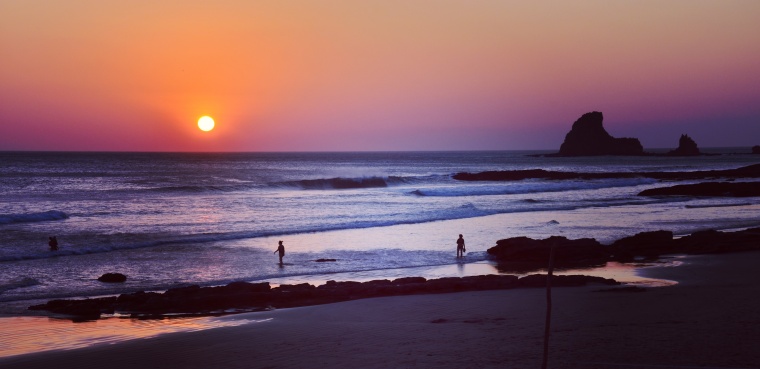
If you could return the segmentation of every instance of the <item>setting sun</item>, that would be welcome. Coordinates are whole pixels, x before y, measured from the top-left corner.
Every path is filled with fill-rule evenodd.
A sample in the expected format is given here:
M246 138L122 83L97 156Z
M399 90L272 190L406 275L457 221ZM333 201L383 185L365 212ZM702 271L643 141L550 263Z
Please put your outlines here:
M202 116L198 121L198 126L202 131L206 131L206 132L210 131L214 128L215 124L214 119L208 116Z

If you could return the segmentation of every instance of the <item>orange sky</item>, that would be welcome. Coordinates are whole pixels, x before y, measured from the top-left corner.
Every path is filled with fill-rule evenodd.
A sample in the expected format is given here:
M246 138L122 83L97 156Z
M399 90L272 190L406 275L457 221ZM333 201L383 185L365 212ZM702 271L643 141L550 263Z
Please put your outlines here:
M556 149L575 118L594 109L605 113L605 127L614 136L635 136L647 147L675 147L681 133L688 133L702 146L751 146L760 142L760 1L445 1L109 1L40 1L1 1L0 16L0 150L229 151ZM210 133L201 133L194 124L200 115L214 116L218 127Z

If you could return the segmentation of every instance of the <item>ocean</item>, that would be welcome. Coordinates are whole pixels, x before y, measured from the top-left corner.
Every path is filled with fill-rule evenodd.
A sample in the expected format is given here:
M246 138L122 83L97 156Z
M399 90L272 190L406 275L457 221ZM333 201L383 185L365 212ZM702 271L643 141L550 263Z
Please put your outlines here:
M636 196L638 192L670 183L644 178L592 180L526 180L514 182L465 182L452 179L453 173L524 169L594 172L684 171L738 168L760 162L760 156L730 153L750 151L746 148L704 150L724 155L678 158L654 156L561 158L534 156L548 151L293 153L104 153L0 152L0 315L18 315L32 302L51 299L110 295L143 290L157 291L194 284L210 287L240 280L279 283L322 282L328 280L364 280L419 275L429 277L500 273L485 252L500 239L519 236L542 238L557 235L573 238L591 237L605 243L643 231L665 229L681 235L704 229L737 229L760 226L760 198L649 198ZM124 284L106 284L95 279L105 273L123 273L129 277ZM457 260L455 241L463 233L467 247L467 257ZM285 265L279 265L275 250L280 239L286 247ZM58 237L59 251L50 251L47 242L50 236Z

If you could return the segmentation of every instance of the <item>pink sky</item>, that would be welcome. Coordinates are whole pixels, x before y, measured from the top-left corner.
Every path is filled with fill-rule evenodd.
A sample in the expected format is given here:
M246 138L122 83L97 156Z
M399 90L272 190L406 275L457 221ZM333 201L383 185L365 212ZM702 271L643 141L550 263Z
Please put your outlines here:
M0 150L215 151L273 151L557 149L574 120L587 111L603 111L607 131L615 137L637 137L646 148L675 147L682 132L691 135L701 147L758 145L760 136L760 1L487 1L217 1L38 1L0 1ZM196 121L202 114L214 117L218 126L208 134L197 130Z

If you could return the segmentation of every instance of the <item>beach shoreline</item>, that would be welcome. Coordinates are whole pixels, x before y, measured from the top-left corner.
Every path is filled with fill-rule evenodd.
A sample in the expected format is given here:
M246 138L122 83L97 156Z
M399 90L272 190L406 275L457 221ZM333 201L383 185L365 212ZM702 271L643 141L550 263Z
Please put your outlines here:
M107 366L115 368L160 367L206 368L211 367L301 367L322 366L338 368L359 367L536 367L540 365L546 292L542 289L507 290L383 297L320 305L226 316L221 321L255 321L260 323L169 334L65 351L52 351L0 358L0 367L12 368ZM599 286L557 288L553 290L553 310L550 367L580 368L677 366L755 368L760 359L752 343L760 341L760 279L752 271L760 260L760 251L727 254L690 256L678 267L648 268L641 273L649 277L678 280L678 285L659 288L647 288L645 293L598 293Z

